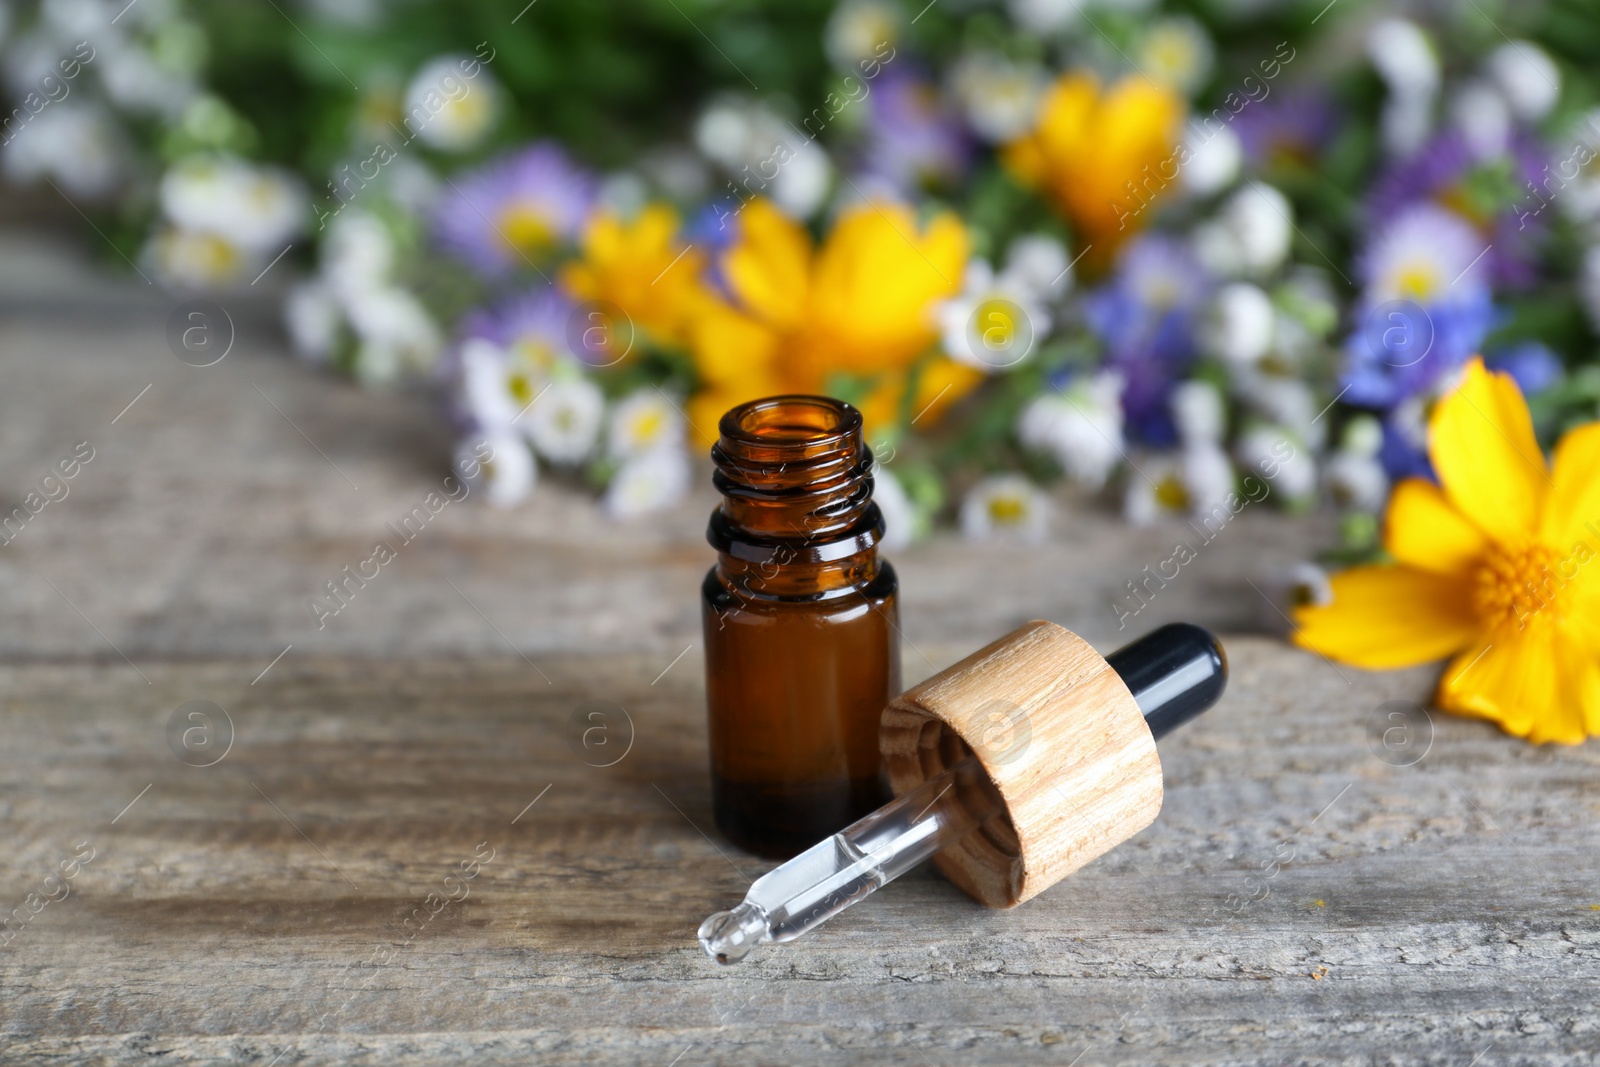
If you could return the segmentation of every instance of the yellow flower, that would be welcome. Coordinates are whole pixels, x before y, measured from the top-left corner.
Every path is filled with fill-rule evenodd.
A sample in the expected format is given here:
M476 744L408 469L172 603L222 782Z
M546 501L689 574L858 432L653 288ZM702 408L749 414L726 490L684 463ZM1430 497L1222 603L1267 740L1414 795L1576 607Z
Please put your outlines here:
M1004 147L1002 159L1023 183L1041 190L1082 233L1089 259L1106 264L1116 247L1149 219L1145 205L1160 195L1176 178L1175 150L1185 109L1184 101L1170 89L1141 78L1126 78L1103 92L1095 76L1084 72L1063 75L1047 93L1034 131Z
M584 228L580 246L582 258L564 267L560 278L565 289L578 300L611 304L631 320L633 328L642 330L664 345L684 342L688 325L704 294L701 278L705 255L680 239L677 214L668 206L652 203L629 222L609 210L598 211ZM633 333L625 325L613 324L612 331L623 338Z
M938 335L933 306L960 291L969 242L962 223L951 213L940 214L921 228L908 207L896 204L867 204L845 211L819 249L802 228L765 200L751 200L739 215L740 236L721 261L730 299L707 300L699 308L689 342L706 389L692 400L689 415L701 437L713 434L721 414L736 403L777 392L826 392L832 377L846 375L871 381L870 394L862 404L869 431L892 420L902 401L910 366L927 352ZM913 401L924 397L928 382L937 381L945 405L982 379L951 373L942 357L930 361Z
M1600 553L1600 422L1579 427L1563 436L1548 467L1535 439L1527 406L1510 376L1490 373L1474 358L1458 388L1439 402L1429 422L1429 453L1442 486L1415 477L1396 486L1386 518L1385 546L1398 564L1352 568L1332 578L1332 603L1297 609L1297 644L1367 669L1408 666L1454 655L1441 679L1435 701L1445 710L1492 719L1507 731L1535 742L1577 743L1600 730L1600 565L1593 562Z

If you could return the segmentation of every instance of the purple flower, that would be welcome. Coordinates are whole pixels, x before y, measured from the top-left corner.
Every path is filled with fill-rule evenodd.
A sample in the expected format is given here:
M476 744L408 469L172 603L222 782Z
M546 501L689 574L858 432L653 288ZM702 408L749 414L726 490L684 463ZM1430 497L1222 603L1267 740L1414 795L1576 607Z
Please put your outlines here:
M941 99L935 84L909 71L886 71L872 86L868 99L867 140L863 159L865 172L904 194L958 180L967 170L972 152L972 145L957 114Z
M1421 201L1433 201L1462 214L1484 235L1479 246L1491 249L1485 260L1490 281L1498 288L1523 288L1536 280L1538 243L1548 221L1540 217L1544 201L1534 194L1549 153L1527 132L1515 132L1504 152L1488 159L1478 159L1461 132L1449 131L1436 136L1413 155L1390 166L1374 183L1367 207L1371 224L1379 227ZM1508 179L1518 191L1518 202L1492 213L1482 204L1494 202L1496 189ZM1474 182L1491 187L1482 193L1474 193Z
M534 289L507 297L486 309L477 309L464 316L460 332L464 338L482 338L514 353L520 350L541 352L553 356L566 356L569 352L567 336L574 305L560 289L540 283Z
M1196 357L1195 318L1211 284L1186 244L1171 238L1151 235L1138 238L1124 250L1112 280L1086 297L1085 308L1089 326L1107 347L1106 367L1120 373L1125 383L1121 400L1131 436L1153 446L1170 446L1178 440L1169 405L1172 388Z
M434 211L434 229L439 245L487 277L501 277L521 267L534 264L554 246L576 238L596 198L594 177L572 163L563 150L552 142L542 142L492 162L453 181Z
M1340 114L1326 94L1315 90L1298 89L1285 92L1243 109L1234 120L1234 126L1247 158L1259 166L1271 166L1285 161L1301 166L1314 166L1322 150L1332 142L1340 127Z

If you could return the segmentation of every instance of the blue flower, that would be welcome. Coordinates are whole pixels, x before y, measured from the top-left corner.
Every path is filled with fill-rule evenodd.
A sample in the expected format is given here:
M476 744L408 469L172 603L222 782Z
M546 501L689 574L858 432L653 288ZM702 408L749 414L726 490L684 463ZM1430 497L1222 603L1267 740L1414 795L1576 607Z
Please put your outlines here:
M1411 397L1424 396L1449 380L1478 351L1496 316L1482 260L1487 246L1474 228L1459 216L1430 203L1418 203L1398 214L1373 236L1360 260L1365 287L1355 327L1347 341L1343 399L1352 405L1388 411Z
M1509 373L1525 396L1532 396L1543 392L1558 383L1565 373L1561 360L1549 347L1538 341L1525 341L1495 354L1485 361L1489 369Z
M1184 242L1152 234L1136 239L1122 254L1113 280L1087 296L1085 304L1088 323L1107 348L1105 366L1118 372L1124 380L1122 403L1130 433L1133 438L1158 448L1176 444L1177 435L1168 404L1172 388L1196 358L1195 328L1197 313L1212 284Z

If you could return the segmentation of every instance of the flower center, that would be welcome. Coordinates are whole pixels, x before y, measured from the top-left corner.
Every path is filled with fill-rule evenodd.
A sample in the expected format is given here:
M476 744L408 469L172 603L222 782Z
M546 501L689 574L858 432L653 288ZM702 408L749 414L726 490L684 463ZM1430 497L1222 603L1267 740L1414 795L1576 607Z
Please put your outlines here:
M1541 618L1560 619L1562 603L1561 590L1566 583L1555 570L1556 554L1542 545L1507 545L1495 544L1486 554L1473 577L1473 604L1479 618L1489 627L1508 626L1521 630L1530 622Z
M555 233L547 214L540 205L523 201L510 203L500 214L498 228L503 238L515 251L540 251L552 243Z
M1419 262L1406 265L1396 272L1395 289L1402 298L1409 298L1420 302L1425 301L1433 296L1438 287L1437 271L1432 264Z
M1027 514L1027 504L1018 496L996 496L989 501L988 508L991 519L998 525L1004 526L1019 524Z
M1175 475L1168 475L1157 484L1154 495L1157 502L1164 510L1175 511L1187 509L1190 502L1188 493L1182 481Z
M661 433L665 425L665 419L663 413L658 410L648 410L635 416L632 428L634 440L640 444L647 444L655 440Z
M517 401L525 405L532 399L534 394L530 377L526 374L518 372L512 372L507 379L507 386L510 393Z

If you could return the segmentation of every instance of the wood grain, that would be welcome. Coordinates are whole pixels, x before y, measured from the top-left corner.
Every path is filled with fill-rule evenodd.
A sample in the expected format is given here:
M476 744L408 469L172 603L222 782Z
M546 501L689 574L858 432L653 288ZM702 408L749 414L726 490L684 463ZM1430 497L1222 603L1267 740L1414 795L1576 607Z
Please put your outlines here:
M293 363L276 335L278 267L247 294L218 297L241 330L235 350L214 368L179 364L164 341L175 298L89 270L65 245L0 230L0 503L7 511L79 440L98 449L92 464L0 556L0 917L53 890L86 843L95 855L0 947L0 1063L474 1063L811 1064L1592 1064L1600 1047L1600 748L1531 748L1477 722L1413 713L1397 734L1384 702L1423 697L1433 673L1363 674L1259 638L1229 640L1233 679L1223 704L1161 743L1166 799L1156 823L1016 911L985 910L932 871L916 872L802 940L718 972L692 943L695 926L767 868L714 838L707 793L696 588L711 558L702 531L715 494L706 483L677 510L629 525L604 522L593 499L547 479L527 508L449 507L323 630L306 602L437 484L451 446L430 403L414 394L364 391ZM1103 502L1062 494L1045 545L978 545L947 536L898 554L909 681L1040 615L1110 648L1165 621L1190 618L1223 633L1283 622L1251 583L1331 542L1331 516L1291 519L1251 507L1210 542L1180 523L1130 530ZM168 720L189 700L214 701L234 722L234 746L210 768L180 763L168 742ZM1113 604L1181 539L1200 555L1121 631Z
M971 754L976 754L1006 809L1005 824L986 826L935 856L936 866L957 885L989 907L1008 908L1023 903L1152 823L1162 804L1162 771L1153 738L1136 702L1109 663L1081 638L1050 622L1035 619L900 695L884 712L881 739L886 771L896 795L904 794Z
M82 841L97 849L63 900L47 904L0 952L0 1059L122 1063L562 1062L715 1063L1441 1063L1579 1064L1600 1045L1595 1003L1600 981L1600 777L1596 749L1529 748L1482 723L1435 716L1430 752L1414 766L1388 766L1369 747L1367 718L1384 700L1420 694L1425 672L1368 676L1258 638L1228 642L1235 680L1222 705L1161 743L1168 798L1158 822L1019 910L984 910L930 870L915 873L807 937L720 971L702 957L692 935L703 915L731 904L766 866L716 839L709 815L698 655L691 654L657 681L663 657L551 660L538 676L524 660L284 660L255 685L256 661L143 664L149 683L125 665L39 664L3 668L1 903L14 908ZM233 748L211 768L180 764L165 736L172 710L193 698L215 701L235 724ZM623 719L581 744L595 701L614 701L634 724L625 756ZM495 854L469 881L459 875L484 842ZM428 918L430 894L452 895L469 891Z

